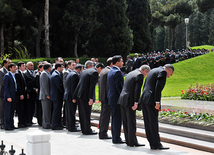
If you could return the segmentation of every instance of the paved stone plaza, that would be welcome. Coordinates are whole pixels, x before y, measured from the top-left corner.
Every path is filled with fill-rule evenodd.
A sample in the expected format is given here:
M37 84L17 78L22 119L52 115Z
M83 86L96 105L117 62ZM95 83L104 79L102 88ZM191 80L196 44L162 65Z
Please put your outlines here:
M27 144L26 134L32 132L39 130L51 134L51 151L52 155L86 155L84 154L91 155L96 155L100 154L103 155L107 154L114 155L128 154L137 155L141 154L146 155L146 154L151 155L151 154L164 155L191 155L189 154L196 155L210 155L213 153L209 153L188 148L170 144L166 143L163 143L164 146L170 147L170 150L158 151L160 150L150 150L149 144L145 138L138 137L138 141L147 145L144 147L133 147L135 148L127 147L125 144L117 145L111 143L111 140L99 140L97 135L93 135L87 136L80 133L75 133L67 132L65 129L61 131L44 130L36 125L32 127L27 129L19 129L11 131L0 130L0 140L3 140L6 145L6 151L10 150L10 145L14 145L14 149L16 150L16 154L20 154L23 147L27 153L26 142ZM93 127L94 130L98 131L98 128ZM17 122L17 116L14 121ZM33 122L36 122L35 118ZM123 140L124 138L122 133ZM109 133L110 135L110 130Z

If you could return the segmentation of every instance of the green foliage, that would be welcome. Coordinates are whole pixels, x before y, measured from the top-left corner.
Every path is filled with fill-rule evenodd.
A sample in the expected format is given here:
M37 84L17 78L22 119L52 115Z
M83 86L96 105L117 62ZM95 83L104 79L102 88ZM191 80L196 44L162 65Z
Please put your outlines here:
M202 45L200 46L190 47L190 49L202 49L200 50L205 49L206 49L210 51L212 50L210 49L214 49L214 46L208 45Z
M143 0L127 0L128 7L127 11L127 15L129 19L130 22L129 23L130 27L133 31L133 39L134 45L132 48L132 52L138 52L142 53L147 51L151 51L152 45L152 36L150 27L151 25L151 12L149 4L149 1L147 0L141 1Z
M100 8L98 14L100 15L96 18L101 24L101 26L95 31L94 32L89 42L88 50L89 50L92 55L102 56L107 57L119 54L125 57L131 50L133 45L133 36L132 31L129 27L129 21L126 15L127 5L126 1L125 0L121 0L117 1L113 0L105 1L107 0L101 0L99 4L100 4Z
M21 46L14 47L10 47L12 53L14 53L16 59L30 59L30 55L29 52L25 46L21 45Z
M1 57L0 55L0 61L3 61L4 59L11 58L9 57L13 54L7 54L1 55L0 53Z
M151 8L152 12L152 23L155 27L160 25L162 26L164 25L168 27L170 32L170 38L168 46L168 48L172 49L173 47L174 33L173 29L184 20L181 20L193 13L193 1L185 0L175 0L167 1L151 0L150 3Z
M210 9L213 8L214 8L214 5L213 0L197 0L197 4L199 8L199 9L201 12L205 12Z
M181 97L182 99L186 99L201 100L210 101L214 101L213 99L214 97L214 83L212 84L203 85L199 85L197 82L196 85L193 87L191 83L190 87L184 92L182 89L182 93Z
M207 84L208 83L213 83L214 72L213 68L214 68L213 60L214 58L214 52L193 58L173 64L175 71L172 77L168 78L166 82L166 84L162 93L162 96L168 96L166 97L173 96L180 96L180 91L188 89L188 88L191 83L195 83L197 82L203 85Z
M196 121L203 121L211 123L214 123L214 116L211 114L205 113L207 114L197 113L191 113L179 111L180 110L176 111L167 109L168 110L162 109L159 113L159 117L164 117L168 116L171 117L175 117L184 118Z

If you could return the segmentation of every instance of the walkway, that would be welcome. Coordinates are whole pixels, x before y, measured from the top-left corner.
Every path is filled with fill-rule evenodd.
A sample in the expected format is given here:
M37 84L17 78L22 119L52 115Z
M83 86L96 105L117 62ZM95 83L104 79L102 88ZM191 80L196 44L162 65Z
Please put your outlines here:
M46 130L42 129L36 125L32 127L27 129L18 129L14 131L10 131L0 130L0 139L3 140L6 145L7 152L10 148L10 145L14 145L14 149L16 150L16 154L20 154L23 147L26 154L26 142L27 144L26 135L27 133L39 130L50 133L51 135L51 149L52 155L101 155L119 155L123 154L124 155L128 154L137 155L141 154L146 155L150 155L154 154L161 155L173 155L171 154L180 155L212 155L209 153L188 148L170 144L166 143L163 143L164 146L170 147L170 150L166 150L162 151L158 150L150 150L149 144L145 138L138 137L138 141L147 145L144 147L134 148L128 147L124 144L120 145L115 145L111 143L111 140L99 140L97 135L87 136L80 133L75 133L67 132L66 130L58 131ZM17 122L17 116L15 119L15 126ZM94 130L98 131L98 128L93 127ZM121 138L125 139L124 138L123 133ZM36 120L33 121L36 122Z

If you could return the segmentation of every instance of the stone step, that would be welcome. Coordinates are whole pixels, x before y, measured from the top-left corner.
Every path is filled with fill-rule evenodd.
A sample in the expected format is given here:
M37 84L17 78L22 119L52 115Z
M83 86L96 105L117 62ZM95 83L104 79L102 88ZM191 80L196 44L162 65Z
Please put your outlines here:
M172 144L174 144L182 146L199 150L209 152L214 153L214 143L206 141L198 140L199 139L190 138L182 136L180 136L172 134L164 133L160 131L159 133L160 135L161 141L164 142ZM136 135L142 137L146 138L145 130L142 128L137 128L137 130ZM99 125L99 121L97 119L93 119L92 118L91 123L93 126L97 126ZM109 126L109 130L111 127L112 126ZM123 128L122 131L123 133Z

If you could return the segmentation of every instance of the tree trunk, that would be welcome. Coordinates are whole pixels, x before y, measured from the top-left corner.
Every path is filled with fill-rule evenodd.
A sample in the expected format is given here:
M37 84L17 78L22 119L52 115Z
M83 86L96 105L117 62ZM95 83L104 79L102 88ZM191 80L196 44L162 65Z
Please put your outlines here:
M50 58L50 48L49 33L49 0L45 0L45 5L44 14L45 28L45 53L47 58Z
M75 37L75 41L74 50L74 54L77 59L78 56L77 52L78 40L78 34L76 34Z
M169 27L170 32L170 36L169 49L172 50L173 38L173 28Z
M40 15L38 25L38 32L36 42L36 57L39 58L40 56L40 42L42 29L43 17L44 16Z
M12 24L11 33L12 33L11 36L11 45L12 49L14 46L14 42L15 38L14 40L15 36L14 38L15 34L15 28L14 24Z
M4 28L2 24L0 27L0 43L1 45L0 44L1 55L4 55Z

